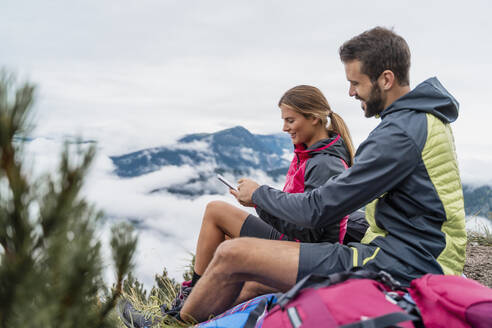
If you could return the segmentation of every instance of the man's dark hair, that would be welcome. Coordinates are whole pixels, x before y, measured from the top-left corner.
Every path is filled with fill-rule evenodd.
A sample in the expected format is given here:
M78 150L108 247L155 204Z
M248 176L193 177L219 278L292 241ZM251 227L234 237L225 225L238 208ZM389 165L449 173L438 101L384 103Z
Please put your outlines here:
M343 62L349 62L353 60L359 60L361 63L361 72L369 76L372 82L375 82L380 75L385 70L390 70L393 72L401 86L409 85L410 53L409 47L404 39L389 29L381 27L375 27L358 35L347 41L340 47L339 52L340 57Z

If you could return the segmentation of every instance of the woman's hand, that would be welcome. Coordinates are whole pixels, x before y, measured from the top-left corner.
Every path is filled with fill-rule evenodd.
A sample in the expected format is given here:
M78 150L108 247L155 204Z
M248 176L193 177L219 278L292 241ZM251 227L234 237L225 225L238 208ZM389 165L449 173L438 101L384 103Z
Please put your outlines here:
M259 186L259 184L252 180L247 178L243 178L238 181L238 188L237 186L238 191L233 191L235 190L230 189L230 193L237 199L240 204L246 207L253 207L256 205L252 203L252 195Z

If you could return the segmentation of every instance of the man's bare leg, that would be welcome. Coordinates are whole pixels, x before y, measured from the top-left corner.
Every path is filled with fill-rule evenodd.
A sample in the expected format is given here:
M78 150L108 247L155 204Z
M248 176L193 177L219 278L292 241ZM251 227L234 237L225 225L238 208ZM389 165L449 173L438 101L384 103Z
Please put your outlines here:
M238 297L245 281L255 281L281 291L286 291L294 285L297 277L299 257L300 244L296 242L267 240L254 238L238 238L226 241L220 244L203 276L196 285L183 307L180 314L184 320L194 319L200 321L206 320L212 314L220 314L231 306Z
M249 213L223 201L213 201L208 203L203 217L202 224L197 244L194 271L199 275L203 275L212 258L214 253L219 245L224 241L226 237L235 238L239 237L241 228Z
M242 303L255 297L261 295L280 292L280 290L276 289L254 281L246 281L239 295L235 301L234 300L233 306Z

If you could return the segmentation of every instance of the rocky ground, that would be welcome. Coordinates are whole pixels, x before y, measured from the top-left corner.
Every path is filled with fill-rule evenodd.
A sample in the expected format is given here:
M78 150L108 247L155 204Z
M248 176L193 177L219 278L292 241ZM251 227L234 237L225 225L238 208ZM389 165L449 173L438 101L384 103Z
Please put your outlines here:
M470 241L467 247L466 260L464 270L465 275L469 278L473 279L488 287L492 288L492 245L482 243L478 241Z

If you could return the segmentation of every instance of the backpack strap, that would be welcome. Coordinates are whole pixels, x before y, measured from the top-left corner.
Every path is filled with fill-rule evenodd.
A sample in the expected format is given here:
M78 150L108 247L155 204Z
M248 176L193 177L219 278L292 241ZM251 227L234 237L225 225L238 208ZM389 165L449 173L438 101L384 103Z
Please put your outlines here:
M325 287L340 283L352 279L370 279L382 282L393 290L402 290L401 286L398 281L394 280L389 274L384 271L376 272L366 270L362 270L358 266L348 271L336 273L327 276L310 274L302 279L288 291L278 298L277 304L284 310L285 305L297 295L301 289L308 287L318 288Z
M259 318L266 312L267 308L267 299L264 299L260 301L260 302L255 308L255 309L250 312L248 316L247 320L244 325L243 328L254 328Z
M243 328L255 328L258 321L271 307L274 303L274 297L268 297L270 298L265 298L261 300L258 304L249 314L247 320L244 325ZM278 297L278 294L275 295Z
M321 321L325 327L338 327L337 323L326 306L325 306L322 297L314 290L310 290L306 292L311 294L306 298L302 308L305 313L304 320L300 317L295 306L288 307L286 313L293 328L304 327L317 327ZM379 328L393 326L399 323L407 321L418 321L419 318L404 312L394 312L380 316L341 326L339 328Z
M342 328L370 328L385 327L394 326L399 323L407 321L418 321L419 319L418 317L402 312L394 312L385 315L345 325L339 327Z
M342 273L337 273L326 276L320 275L309 274L297 283L288 291L278 298L277 303L283 310L286 304L296 296L302 288L312 287L315 285L320 287L323 286L328 286L342 282L348 279L354 273L350 272L340 272Z
M305 317L303 322L298 314L296 307L292 306L287 309L287 315L291 323L293 328L297 328L302 326L307 327L318 327L321 321L325 327L337 327L338 325L328 309L324 304L323 300L316 290L310 290L306 293L310 293L310 297L307 297L303 307L302 307L305 312Z

